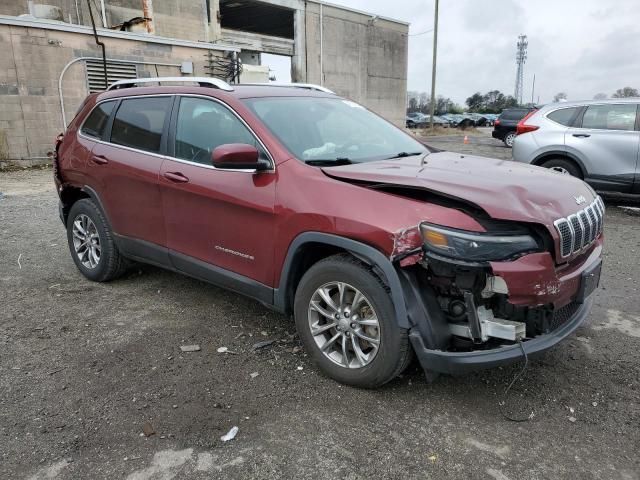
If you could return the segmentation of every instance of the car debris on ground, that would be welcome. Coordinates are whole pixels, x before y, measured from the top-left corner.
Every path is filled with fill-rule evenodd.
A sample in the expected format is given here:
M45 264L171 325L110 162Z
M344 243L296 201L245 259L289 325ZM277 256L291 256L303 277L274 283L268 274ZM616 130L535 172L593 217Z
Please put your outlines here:
M198 345L186 345L184 346L180 346L181 351L186 353L191 352L196 352L201 350L201 347Z
M228 433L220 437L221 441L226 442L234 439L238 433L239 429L237 426L233 426L228 432Z

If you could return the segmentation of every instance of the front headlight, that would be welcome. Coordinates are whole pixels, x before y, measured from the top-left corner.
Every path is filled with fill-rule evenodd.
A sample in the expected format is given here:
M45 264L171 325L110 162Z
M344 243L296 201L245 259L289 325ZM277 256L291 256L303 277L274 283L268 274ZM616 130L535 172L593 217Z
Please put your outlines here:
M444 256L467 261L495 261L508 259L517 255L540 250L536 240L528 235L500 235L485 233L478 233L446 228L422 222L420 229L424 244L428 251Z

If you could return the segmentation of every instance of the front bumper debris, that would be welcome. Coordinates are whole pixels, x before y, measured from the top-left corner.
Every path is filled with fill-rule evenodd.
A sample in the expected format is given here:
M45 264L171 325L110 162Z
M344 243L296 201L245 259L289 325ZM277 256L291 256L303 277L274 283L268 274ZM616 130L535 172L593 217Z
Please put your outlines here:
M423 337L416 329L411 329L409 335L413 347L423 369L440 373L457 374L509 364L517 361L522 358L522 352L518 343L488 350L480 350L464 352L450 352L425 348ZM562 320L557 328L550 332L522 342L524 349L528 356L533 357L553 347L575 331L584 321L590 312L593 302L593 298L588 298L583 304L575 304L569 317Z

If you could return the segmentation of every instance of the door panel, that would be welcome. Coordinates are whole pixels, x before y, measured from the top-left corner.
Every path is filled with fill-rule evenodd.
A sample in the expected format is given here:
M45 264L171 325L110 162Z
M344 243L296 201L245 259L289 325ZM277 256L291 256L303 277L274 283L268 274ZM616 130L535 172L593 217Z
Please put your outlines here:
M166 243L162 214L160 190L158 182L158 175L162 161L160 157L130 150L104 143L97 143L92 152L92 158L103 158L108 162L103 164L93 161L89 162L92 175L100 180L98 193L103 203L115 234L117 234L147 241L161 245Z
M119 106L107 135L109 142L99 142L94 146L88 163L93 176L99 180L98 192L106 210L115 233L124 236L153 243L162 246L167 245L161 206L162 202L158 180L158 176L163 159L161 155L163 134L168 126L170 107L173 98L169 96L161 97L138 97L123 100Z
M640 144L640 132L634 129L637 106L632 104L604 104L588 106L583 116L581 128L573 127L568 129L565 134L565 143L567 151L581 159L587 172L587 180L597 188L605 190L629 191L633 183L637 163Z
M233 143L251 144L257 147L264 161L271 162L264 148L242 120L226 106L219 102L204 98L184 96L180 99L172 117L168 149L175 158L167 158L162 164L160 179L168 246L170 250L246 277L269 286L273 285L273 253L275 188L277 176L273 171L256 173L214 169L211 164L211 154L217 146ZM176 256L173 260L176 267L185 270L185 258Z
M169 249L250 278L270 286L273 281L274 208L276 175L272 173L255 173L223 171L168 159L163 162L160 175L163 208ZM173 178L182 178L178 182Z

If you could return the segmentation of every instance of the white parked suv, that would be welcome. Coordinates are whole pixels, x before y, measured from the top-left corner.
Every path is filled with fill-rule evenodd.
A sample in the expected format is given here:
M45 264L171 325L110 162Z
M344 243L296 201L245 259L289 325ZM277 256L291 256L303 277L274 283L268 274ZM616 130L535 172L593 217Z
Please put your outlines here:
M555 103L547 105L531 113L520 121L517 128L518 135L513 146L513 160L545 167L581 178L591 185L595 190L628 193L640 193L640 127L638 112L640 98L596 101Z

